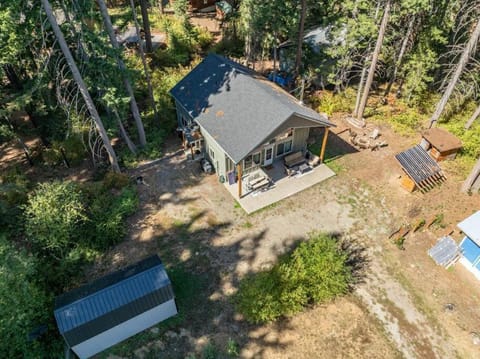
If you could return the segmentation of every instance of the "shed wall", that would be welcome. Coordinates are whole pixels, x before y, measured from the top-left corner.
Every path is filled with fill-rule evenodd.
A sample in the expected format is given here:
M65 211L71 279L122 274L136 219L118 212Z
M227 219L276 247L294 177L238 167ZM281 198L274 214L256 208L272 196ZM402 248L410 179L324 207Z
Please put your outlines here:
M168 318L177 314L177 310L174 299L173 299L139 315L116 326L71 348L80 359L86 359L134 335Z

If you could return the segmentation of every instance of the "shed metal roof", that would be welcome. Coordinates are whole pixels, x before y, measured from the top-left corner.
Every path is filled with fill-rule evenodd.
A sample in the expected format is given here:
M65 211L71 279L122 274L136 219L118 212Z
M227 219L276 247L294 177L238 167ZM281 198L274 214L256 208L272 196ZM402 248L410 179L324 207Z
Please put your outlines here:
M422 191L426 191L430 189L435 185L445 180L445 177L440 167L420 145L417 145L400 153L395 156L407 174L416 184Z
M138 307L139 300L161 290L162 288L171 286L168 276L158 256L153 256L120 271L113 273L58 297L56 300L54 313L60 333L63 334L98 319L107 318L108 314L134 303ZM167 291L162 291L162 295L153 295L156 306L173 298L173 292L171 288ZM139 307L132 311L130 318L138 314ZM150 309L152 305L151 300L146 309Z
M478 211L458 224L458 226L462 231L467 236L472 240L478 245L480 246L480 211Z
M300 104L295 98L273 83L244 66L218 55L210 54L175 86L171 89L170 93L199 125L212 136L235 163L240 161L259 145L271 134L291 117L298 117L306 119L311 122L312 126L333 126L326 117L307 107Z

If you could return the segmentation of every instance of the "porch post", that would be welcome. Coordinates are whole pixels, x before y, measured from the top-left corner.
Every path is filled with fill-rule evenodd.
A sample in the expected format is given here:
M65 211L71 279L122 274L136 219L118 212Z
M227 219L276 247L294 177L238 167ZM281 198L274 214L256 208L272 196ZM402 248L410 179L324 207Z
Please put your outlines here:
M320 156L320 162L322 163L324 162L324 158L327 141L329 131L329 127L325 127L325 131L323 139L320 153L319 158Z
M237 163L237 167L238 185L238 195L240 199L242 196L242 170L240 162L238 165Z

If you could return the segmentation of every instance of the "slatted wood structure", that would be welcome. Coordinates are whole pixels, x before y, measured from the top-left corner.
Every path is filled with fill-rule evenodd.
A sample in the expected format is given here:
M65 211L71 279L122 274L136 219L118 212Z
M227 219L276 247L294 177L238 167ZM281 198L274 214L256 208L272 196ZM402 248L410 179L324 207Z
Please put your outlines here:
M414 182L416 187L423 193L428 191L437 185L442 183L446 178L438 164L432 158L419 144L409 149L400 153L395 156L398 161L409 178Z

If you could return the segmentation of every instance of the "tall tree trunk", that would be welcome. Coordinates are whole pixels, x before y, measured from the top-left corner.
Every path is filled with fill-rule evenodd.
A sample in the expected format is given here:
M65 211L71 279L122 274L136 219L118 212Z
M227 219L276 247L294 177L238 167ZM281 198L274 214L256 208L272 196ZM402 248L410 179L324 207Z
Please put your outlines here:
M363 121L363 117L370 89L373 79L375 72L376 66L380 52L382 46L385 33L388 22L391 4L391 0L387 0L379 32L377 39L376 45L374 51L372 55L372 60L366 82L364 90L357 114L357 118L359 121Z
M144 50L142 46L140 46L139 49L140 54L145 74L149 96L152 108L154 112L155 121L159 122L159 117L154 97L153 90L150 73L147 64ZM140 37L140 29L138 24L136 11L134 1L130 0L130 6L131 6L134 23L136 30L136 34L139 39Z
M480 20L478 20L474 30L472 33L468 42L464 49L460 59L456 66L456 68L452 78L441 99L437 104L435 111L430 119L430 128L437 122L443 112L448 101L460 77L466 66L469 61L470 56L478 41L480 36Z
M402 64L403 58L407 48L409 40L413 31L413 27L415 22L416 17L412 16L409 22L408 26L407 31L403 40L399 54L396 62L394 67L394 71L385 91L384 96L385 99L388 96L395 81L400 67Z
M131 139L130 138L126 130L125 129L118 113L115 109L113 112L117 121L121 136L125 142L130 151L134 154L136 154L137 150L135 145Z
M144 30L145 31L146 49L147 52L150 53L153 51L152 39L151 36L150 24L148 14L148 4L146 0L140 0L140 4L142 19Z
M163 0L158 0L158 4L159 8L161 14L164 14L164 7Z
M116 59L117 65L123 78L123 82L127 93L130 98L130 108L135 121L139 138L140 146L143 147L146 145L146 138L143 123L139 111L132 86L128 78L127 70L124 62L121 57L120 52L120 47L117 41L108 11L104 0L97 0L104 23L106 29L112 46L116 51Z
M470 118L465 125L465 129L469 130L475 120L480 116L480 105L479 105L474 113Z
M85 83L84 82L79 70L72 55L54 15L52 8L48 0L41 0L43 6L56 38L63 54L72 73L74 79L84 100L88 110L94 121L97 130L101 138L108 155L113 172L120 172L120 168L118 162L116 154L111 144L106 131Z
M472 187L477 180L479 180L480 172L480 157L469 175L465 181L462 186L462 191L464 192L468 192Z
M370 60L370 56L368 56L362 69L361 76L358 87L354 112L353 113L353 117L356 117L358 113L359 108L362 95L362 91L364 87L366 72L367 74L367 65Z
M21 90L22 89L22 85L20 79L15 70L14 66L10 64L5 64L2 66L8 80L12 86L13 87L17 90Z
M304 29L306 14L307 7L306 0L301 0L301 9L299 25L299 30L297 44L297 49L295 63L295 75L298 75L300 73L300 69L302 61L302 49L304 33Z

